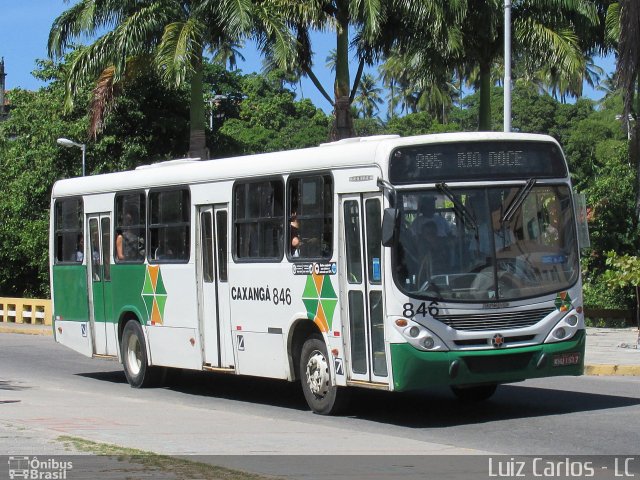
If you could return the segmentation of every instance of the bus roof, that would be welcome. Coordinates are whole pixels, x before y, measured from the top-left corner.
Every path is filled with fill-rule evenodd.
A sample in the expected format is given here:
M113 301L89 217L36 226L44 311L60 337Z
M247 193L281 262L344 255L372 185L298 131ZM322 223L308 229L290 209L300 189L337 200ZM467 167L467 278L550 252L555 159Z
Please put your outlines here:
M209 160L185 159L173 160L140 167L130 171L71 178L57 181L53 188L52 197L61 197L168 186L227 180L319 170L328 170L352 167L379 165L386 176L389 157L392 150L402 146L422 144L491 140L541 141L557 143L555 139L547 135L493 132L462 132L403 137L391 135L351 138L310 148L250 155Z

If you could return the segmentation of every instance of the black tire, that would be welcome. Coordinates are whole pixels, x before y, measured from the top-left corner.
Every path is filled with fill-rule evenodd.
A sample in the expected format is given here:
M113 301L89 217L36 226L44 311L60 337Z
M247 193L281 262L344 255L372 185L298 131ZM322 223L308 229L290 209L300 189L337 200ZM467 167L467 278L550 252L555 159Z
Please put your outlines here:
M162 369L149 366L147 355L146 344L141 326L136 320L130 320L125 326L122 337L121 344L121 356L126 378L131 387L136 388L144 388L157 385L162 373Z
M330 371L329 358L324 340L318 335L313 335L306 340L301 349L299 371L302 388L306 401L313 412L322 415L332 415L343 411L346 406L348 398L346 388L338 387L332 383Z
M468 386L462 387L452 386L451 389L455 396L461 401L465 403L475 403L484 401L490 398L495 392L497 388L497 384L490 384L486 385Z

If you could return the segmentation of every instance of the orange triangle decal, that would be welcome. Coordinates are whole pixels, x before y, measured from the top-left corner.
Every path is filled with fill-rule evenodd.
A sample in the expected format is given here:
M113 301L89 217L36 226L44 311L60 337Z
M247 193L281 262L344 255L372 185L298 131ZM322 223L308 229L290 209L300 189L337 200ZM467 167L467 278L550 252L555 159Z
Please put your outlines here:
M153 288L154 292L155 292L157 284L159 269L159 265L149 265L148 267L149 273Z
M157 325L161 325L162 323L162 319L156 299L154 299L153 304L152 310L151 319L152 324Z
M330 330L329 329L325 314L321 304L319 302L316 316L314 322L319 328L322 332L327 332Z
M319 297L322 290L322 286L324 278L323 276L314 274L313 272L313 278L316 288Z

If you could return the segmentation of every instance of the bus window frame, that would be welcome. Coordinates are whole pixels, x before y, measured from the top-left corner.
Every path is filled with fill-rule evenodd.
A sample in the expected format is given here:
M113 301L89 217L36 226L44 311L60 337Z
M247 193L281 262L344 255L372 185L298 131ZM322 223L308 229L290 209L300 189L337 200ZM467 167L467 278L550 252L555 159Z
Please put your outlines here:
M287 183L282 175L270 175L270 176L248 179L241 179L234 182L232 188L231 201L231 239L232 243L231 250L234 263L242 264L253 263L281 263L285 254L286 219L286 191ZM276 257L239 257L237 253L237 211L235 203L236 195L236 191L239 185L247 185L261 183L273 182L278 181L281 183L283 191L281 225L283 235L280 241L281 253ZM258 217L261 218L270 218L268 217Z
M75 231L76 233L82 235L84 246L84 241L86 225L84 202L84 196L72 196L70 197L59 197L54 200L54 208L53 231L54 239L53 237L54 249L54 265L80 265L84 264L84 260L80 261L74 260L58 260L58 240L57 242L58 232L64 232L64 229L58 231L57 224L57 205L61 202L73 200L80 202L81 210L80 217L81 215L81 230ZM83 252L83 259L86 255L86 246ZM66 232L71 232L70 230Z
M152 265L165 264L187 264L191 262L193 235L192 229L194 224L193 217L192 191L189 185L180 184L167 186L149 188L146 193L146 241L145 250L146 248L145 256L147 263ZM174 259L157 259L151 258L151 217L152 213L151 202L151 197L152 193L170 192L173 191L186 191L188 194L188 221L169 225L163 224L165 228L169 226L185 226L184 223L187 223L189 237L186 243L187 249L187 253L186 258Z
M294 263L323 262L330 262L333 257L335 249L335 237L336 227L335 222L336 214L335 209L336 205L335 196L335 179L332 171L322 170L313 172L297 173L289 175L286 182L285 199L286 204L285 217L286 230L285 235L285 248L286 256L289 262ZM331 241L331 247L328 256L293 256L291 248L291 223L292 205L290 191L290 186L292 181L314 177L319 177L323 179L329 176L331 183L331 190L330 194L331 198L331 233L330 237ZM323 211L323 223L326 218Z
M117 203L118 197L129 195L140 194L144 196L145 207L144 222L144 238L145 250L149 239L148 222L147 218L149 201L148 197L147 190L143 189L137 189L133 190L127 190L115 192L113 204L113 210L112 233L112 238L113 246L111 256L115 264L144 264L146 259L146 251L141 260L119 260L117 257L117 248L116 244L118 235L117 231L120 226L117 222L118 218L118 214Z

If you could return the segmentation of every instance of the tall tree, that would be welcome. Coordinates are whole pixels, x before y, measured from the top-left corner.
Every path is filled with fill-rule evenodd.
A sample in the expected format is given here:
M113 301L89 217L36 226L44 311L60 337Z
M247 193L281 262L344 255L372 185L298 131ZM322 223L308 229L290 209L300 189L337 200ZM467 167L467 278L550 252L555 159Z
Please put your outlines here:
M527 69L533 71L539 70L543 64L554 64L562 76L583 75L586 67L584 53L593 42L586 32L591 32L598 24L598 11L594 0L512 0L512 38L514 57L517 61L524 62ZM424 71L432 76L432 65L446 64L451 68L457 67L467 79L474 79L474 84L480 93L479 130L489 130L491 125L491 88L497 79L491 77L492 66L503 58L504 31L503 26L503 0L465 0L465 15L457 24L457 28L450 27L449 31L459 35L457 44L443 46L442 42L435 41L431 32L418 24L412 27L415 31L414 41L406 46L408 52L421 56ZM591 40L583 42L581 35Z
M627 125L627 130L630 134L629 160L631 164L636 166L636 223L640 218L640 125L636 103L640 96L640 5L637 0L622 0L612 3L608 11L607 24L610 36L618 39L617 46L618 58L616 68L618 83L623 92L624 104L623 118ZM631 122L630 118L635 118L635 122Z
M287 12L291 34L295 39L295 53L292 57L285 51L280 51L270 46L272 63L285 70L300 69L305 76L309 77L326 100L333 106L335 118L331 136L334 140L354 136L353 120L351 114L351 108L365 63L372 63L373 59L366 48L357 48L359 67L352 87L349 67L350 51L350 29L355 28L357 37L361 39L360 47L378 34L380 22L387 4L380 0L320 0L312 2L300 2L296 0L273 0L267 3L278 5ZM332 29L336 38L335 61L331 60L332 65L335 69L334 77L333 96L329 94L313 71L313 56L310 33L312 29L323 30Z
M49 53L53 58L62 55L75 39L83 35L93 36L106 29L107 31L79 54L72 62L67 83L68 100L72 98L84 84L95 82L92 130L94 136L101 125L101 119L121 81L153 66L158 69L166 81L178 85L188 82L191 90L189 155L194 156L206 156L203 84L203 54L205 47L215 51L218 47L233 44L254 31L257 23L265 34L282 28L270 23L274 19L273 10L248 1L230 0L82 0L60 15L53 23L49 37ZM280 45L279 37L274 36L275 44Z
M382 93L382 89L376 85L376 78L372 75L366 73L362 75L357 95L354 99L354 103L358 106L358 110L364 118L372 118L379 109L379 105L383 104Z

